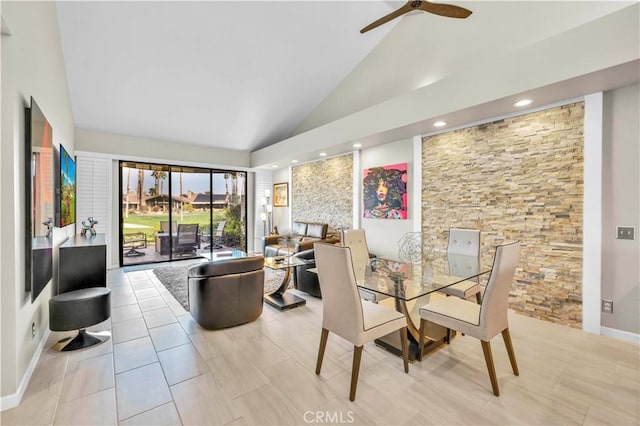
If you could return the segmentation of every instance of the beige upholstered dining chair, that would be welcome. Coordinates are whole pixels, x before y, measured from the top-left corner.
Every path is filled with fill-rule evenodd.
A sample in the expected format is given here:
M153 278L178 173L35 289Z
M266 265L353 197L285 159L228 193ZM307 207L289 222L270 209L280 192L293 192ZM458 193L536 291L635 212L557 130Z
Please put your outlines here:
M350 342L354 345L354 350L350 394L350 400L354 402L356 391L361 357L364 344L396 331L400 332L405 373L408 373L407 319L403 314L392 309L366 301L361 300L358 293L350 248L320 243L315 243L314 248L319 280L323 299L322 331L318 354L316 369L316 374L320 374L324 354L329 332L336 334Z
M463 269L461 272L467 272L469 266L466 261L462 261L459 255L466 256L475 256L479 263L480 249L480 230L454 228L450 228L448 241L447 252L449 262L450 274L455 276L457 271ZM475 295L478 304L481 303L481 299L482 289L479 284L479 277L474 280L466 280L443 289L440 291L448 296L454 296L465 299ZM476 272L480 264L475 264Z
M490 340L498 334L502 334L514 375L519 375L518 368L509 332L507 311L509 293L514 277L520 249L520 242L516 242L496 247L494 262L481 305L470 301L454 297L444 298L425 305L419 311L421 319L419 348L424 348L425 325L427 321L441 325L449 330L456 330L481 340L482 347L494 394L499 397L499 389L490 344ZM422 349L418 358L422 358Z
M367 267L370 257L364 229L346 229L341 231L341 245L351 249L351 255L357 282L358 281L364 278L365 267ZM358 289L361 298L377 303L379 301L389 297L362 289Z

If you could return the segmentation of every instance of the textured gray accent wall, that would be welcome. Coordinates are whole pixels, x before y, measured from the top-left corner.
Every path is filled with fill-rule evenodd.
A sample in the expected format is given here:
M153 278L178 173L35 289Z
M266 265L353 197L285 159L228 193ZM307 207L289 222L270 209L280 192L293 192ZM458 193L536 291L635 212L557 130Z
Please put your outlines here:
M293 167L292 172L291 204L293 221L308 221L328 223L331 231L342 228L352 228L353 214L353 154L348 154L341 156Z
M493 260L495 246L509 240L521 240L522 248L515 280L510 295L510 307L520 314L581 328L582 312L583 141L584 103L580 102L429 137L423 138L422 230L426 241L444 251L450 227L481 229L482 259Z

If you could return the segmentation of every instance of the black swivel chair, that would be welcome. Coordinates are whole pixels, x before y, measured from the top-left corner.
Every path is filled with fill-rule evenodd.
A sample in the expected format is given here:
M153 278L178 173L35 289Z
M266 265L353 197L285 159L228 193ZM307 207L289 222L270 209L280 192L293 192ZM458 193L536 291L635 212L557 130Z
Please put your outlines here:
M87 332L85 328L107 320L110 316L110 289L105 287L89 287L66 292L56 295L49 300L49 328L53 331L66 331L79 330L77 335L63 339L53 345L52 349L59 351L67 351L86 348L107 340L111 334L107 332L95 333Z

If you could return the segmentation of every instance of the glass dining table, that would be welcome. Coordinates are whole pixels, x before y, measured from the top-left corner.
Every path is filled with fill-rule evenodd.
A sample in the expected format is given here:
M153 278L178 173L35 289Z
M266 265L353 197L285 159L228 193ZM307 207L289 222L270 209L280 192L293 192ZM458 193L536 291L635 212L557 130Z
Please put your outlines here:
M419 262L411 263L378 258L369 259L366 264L354 265L357 285L362 292L372 293L379 304L390 305L406 316L409 342L409 360L416 360L419 352L419 328L420 322L419 309L428 302L434 293L446 287L468 280L478 281L479 277L490 272L491 264L484 264L477 256L458 255L443 253L435 253ZM447 329L436 324L426 323L425 353L445 342ZM398 333L392 333L375 341L376 344L400 356L402 347Z

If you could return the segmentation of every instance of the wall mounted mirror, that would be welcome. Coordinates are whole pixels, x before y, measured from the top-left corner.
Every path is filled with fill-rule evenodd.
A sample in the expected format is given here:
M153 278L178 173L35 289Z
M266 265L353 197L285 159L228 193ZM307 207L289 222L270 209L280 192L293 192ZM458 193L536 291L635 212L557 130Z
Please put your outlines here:
M32 97L30 107L25 109L25 194L26 214L25 250L26 268L25 291L31 291L31 299L33 303L52 277L52 259L54 216L55 212L54 201L54 152L52 140L52 128L36 102Z

